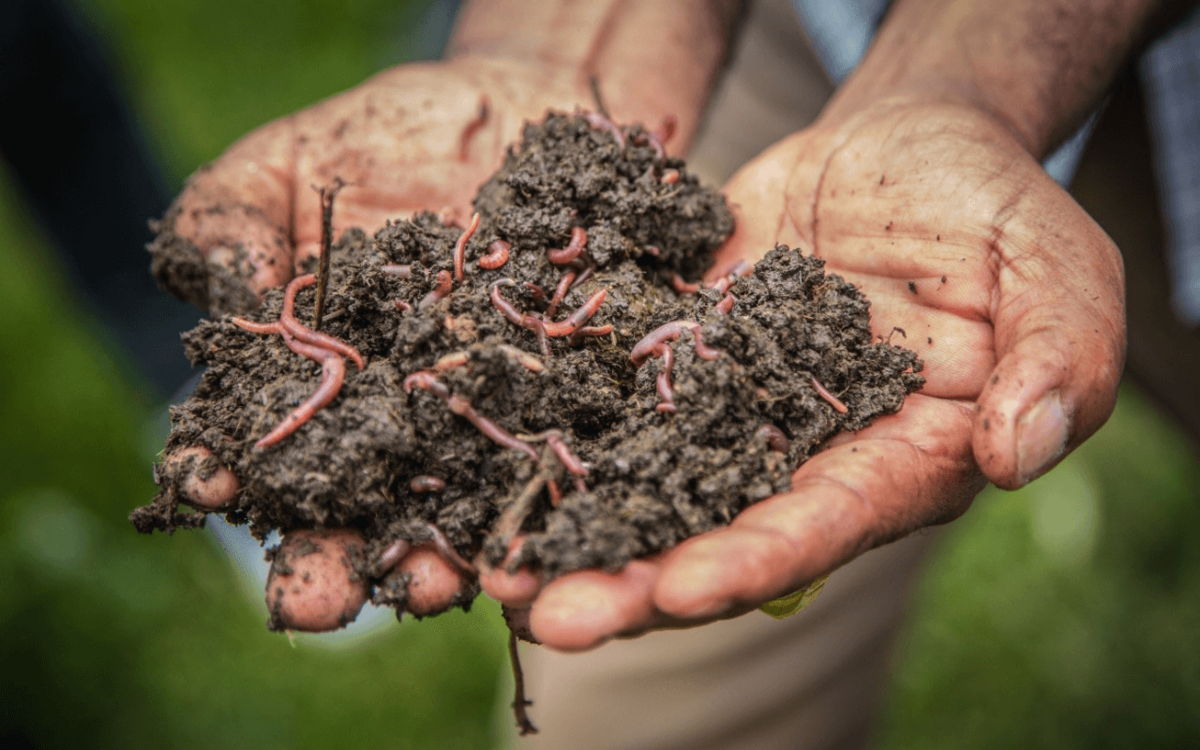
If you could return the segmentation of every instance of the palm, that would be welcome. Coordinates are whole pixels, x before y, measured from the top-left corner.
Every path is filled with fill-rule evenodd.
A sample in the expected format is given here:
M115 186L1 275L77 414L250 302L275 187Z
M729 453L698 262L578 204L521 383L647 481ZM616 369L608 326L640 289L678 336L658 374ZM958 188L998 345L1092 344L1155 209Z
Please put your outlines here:
M738 218L738 230L723 249L718 268L740 259L756 260L779 242L826 260L826 270L857 284L871 300L874 333L917 351L925 362L926 386L897 413L854 435L842 436L795 472L792 491L749 508L729 527L688 541L658 560L637 564L616 577L584 572L549 584L535 605L531 621L538 636L561 648L587 648L616 633L735 615L825 574L866 550L962 513L987 479L1016 487L1058 459L1066 441L1079 442L1105 420L1112 404L1124 344L1119 261L1112 243L1006 132L981 116L945 107L891 107L834 130L816 128L786 138L739 172L726 188ZM1070 434L1051 445L1019 419L1050 388L1070 405ZM1036 446L1022 453L1018 439Z
M349 184L339 195L335 215L335 234L352 225L373 233L387 221L422 210L447 210L451 216L467 216L475 191L499 164L506 146L517 140L523 121L540 118L548 107L567 109L586 102L589 94L576 78L518 63L461 59L454 62L405 66L387 71L352 90L259 129L237 142L221 159L192 178L180 198L176 232L192 240L212 263L236 265L255 293L284 284L293 275L296 266L317 251L321 227L319 197L313 187L330 185L337 177Z

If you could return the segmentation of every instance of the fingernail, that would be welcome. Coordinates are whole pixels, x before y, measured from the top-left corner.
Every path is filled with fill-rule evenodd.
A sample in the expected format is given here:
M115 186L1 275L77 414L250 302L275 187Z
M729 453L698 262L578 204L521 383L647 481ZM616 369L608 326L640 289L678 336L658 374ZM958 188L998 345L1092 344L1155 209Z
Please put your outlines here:
M1068 437L1068 422L1059 392L1055 391L1045 396L1018 419L1016 433L1016 445L1018 477L1023 485L1042 475L1063 454Z

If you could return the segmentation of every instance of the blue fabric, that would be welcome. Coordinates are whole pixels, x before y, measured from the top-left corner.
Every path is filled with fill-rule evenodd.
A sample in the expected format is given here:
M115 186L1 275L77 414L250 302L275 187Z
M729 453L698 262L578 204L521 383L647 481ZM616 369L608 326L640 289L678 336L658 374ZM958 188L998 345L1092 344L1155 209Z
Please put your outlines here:
M1173 280L1172 301L1177 315L1189 324L1200 324L1200 10L1154 44L1142 58L1140 68L1154 146L1156 167L1167 235L1168 265Z
M1191 325L1200 324L1200 10L1149 49L1141 61L1142 78L1149 102L1149 117L1154 136L1156 167L1165 218L1174 307L1180 318ZM889 0L792 0L827 72L837 84L847 77L865 53ZM1047 172L1065 187L1070 182L1096 119L1094 114L1080 130L1043 162Z

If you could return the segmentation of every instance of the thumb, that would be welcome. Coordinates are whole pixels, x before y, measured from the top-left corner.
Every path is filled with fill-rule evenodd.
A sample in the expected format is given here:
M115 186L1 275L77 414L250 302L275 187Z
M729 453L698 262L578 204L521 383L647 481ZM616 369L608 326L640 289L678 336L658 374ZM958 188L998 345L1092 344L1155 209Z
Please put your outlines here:
M285 284L292 276L290 227L293 189L293 158L291 117L258 128L233 145L219 159L194 173L159 227L159 235L151 247L153 274L164 288L213 314L252 310L265 290Z
M1097 224L1061 189L1048 184L1040 190L1027 192L995 225L993 246L997 265L993 318L998 362L980 396L973 431L973 451L977 462L990 481L1008 490L1020 487L1051 469L1068 452L1093 434L1107 420L1115 404L1125 351L1124 289L1123 268L1118 250Z

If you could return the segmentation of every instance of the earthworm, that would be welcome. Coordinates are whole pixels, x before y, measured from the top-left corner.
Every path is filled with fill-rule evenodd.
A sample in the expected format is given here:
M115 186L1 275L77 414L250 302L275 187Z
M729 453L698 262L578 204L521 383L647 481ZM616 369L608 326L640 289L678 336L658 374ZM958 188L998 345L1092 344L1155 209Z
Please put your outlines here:
M698 283L691 283L684 281L682 277L677 273L672 273L670 279L671 285L678 294L684 295L697 293L700 289L701 285Z
M377 575L381 576L388 571L395 567L408 553L411 549L411 544L405 540L401 539L395 541L382 552L376 564Z
M572 271L567 271L560 279L553 296L545 313L547 318L552 318L571 287L572 287L576 277L576 273Z
M380 267L380 271L385 274L395 275L403 279L410 277L412 272L411 266L404 264L387 264Z
M607 290L600 290L590 298L573 313L561 322L543 321L544 328L547 336L552 337L568 336L580 328L597 313L607 295Z
M469 355L465 350L448 354L438 359L433 366L432 370L439 373L448 371L462 366L468 363L469 359Z
M545 369L543 362L535 356L529 353L507 344L501 344L498 348L517 362L531 371L536 372L541 372Z
M537 283L526 281L525 284L526 288L530 291L534 301L539 303L545 300L546 296L544 291Z
M549 343L549 339L544 322L531 316L525 316L529 322L526 326L534 330L538 338L539 346L544 358L548 360L552 357Z
M778 427L773 424L768 423L759 427L756 431L755 435L764 439L771 450L782 454L786 454L790 447L790 443L787 437Z
M447 403L450 411L466 419L488 438L505 447L525 452L536 463L539 459L537 453L531 446L517 438L492 421L481 415L474 409L469 400L457 394L453 394L448 397Z
M705 344L703 338L702 328L698 326L691 329L694 339L694 347L697 356L706 361L713 361L720 357L721 351Z
M294 314L295 298L299 290L315 284L317 280L315 274L305 274L294 279L286 286L284 299L279 321L286 330L299 341L338 353L351 359L359 370L363 370L364 362L362 355L352 346L332 336L311 330L295 319Z
M588 471L579 458L572 453L570 449L563 441L561 433L556 430L546 432L546 442L567 471L577 476L588 476Z
M631 361L638 366L642 365L649 357L658 355L658 347L669 341L678 339L682 331L701 327L698 322L687 320L676 320L660 326L646 336L633 347L630 356Z
M459 161L467 161L469 153L469 145L471 140L478 131L486 124L490 113L490 103L487 95L481 95L479 102L479 108L476 115L464 128L460 137L460 144Z
M478 263L483 268L489 270L494 270L500 268L509 260L511 244L501 239L497 239L490 244L488 248L488 254L479 259Z
M586 337L597 337L609 335L613 331L613 327L610 323L597 327L587 326L582 327L573 332L568 339L568 344L574 346L578 344L580 340Z
M469 225L462 233L457 241L453 252L454 278L461 283L464 278L464 272L465 250L466 245L478 227L480 220L480 215L477 211L473 216Z
M715 282L711 284L709 288L724 294L736 283L736 279L732 278L729 276L723 276Z
M562 496L561 489L556 480L552 478L546 479L547 490L549 494L552 507L557 507L561 504Z
M610 133L616 141L620 150L625 150L625 141L624 136L620 129L610 120L602 114L594 112L584 112L583 116L591 128L596 129L604 130Z
M404 312L412 311L412 305L406 301L399 299L393 300L393 302L397 310Z
M443 490L446 485L445 481L437 477L430 475L419 475L412 478L410 482L410 488L413 493L429 493Z
M661 250L656 246L651 245L645 248L645 252L655 257L659 257L661 254Z
M496 281L493 285L490 296L492 303L501 313L506 319L515 324L524 327L532 327L525 323L529 316L523 314L516 309L513 305L503 298L499 291L500 286L511 286L515 284L512 279L507 278Z
M665 169L660 179L660 183L665 184L675 184L680 178L680 174L678 170L674 169Z
M439 553L449 562L457 567L463 572L471 576L477 576L478 572L474 565L462 557L453 546L439 527L435 524L424 521L421 525L430 533L435 546Z
M453 286L453 280L449 271L442 270L437 273L437 286L424 297L418 304L418 309L424 309L446 297L451 293Z
M730 292L726 292L724 297L713 307L715 311L723 315L729 314L737 300L735 296Z
M670 141L676 131L678 123L677 118L673 115L667 114L661 121L659 127L651 133L661 144L665 144Z
M818 395L825 400L838 412L844 414L848 412L847 406L822 385L814 376L810 380L811 384Z
M272 430L255 443L255 447L261 449L279 442L293 433L320 409L332 401L337 395L344 381L345 366L344 361L338 354L322 347L301 342L295 339L289 332L281 330L280 333L288 347L297 353L321 363L322 369L320 384L310 397L290 413Z
M578 276L571 285L571 288L578 286L587 281L596 272L596 265L588 265Z
M431 370L419 370L408 375L403 382L403 389L407 395L412 393L413 386L428 391L444 399L448 399L450 395L448 388Z
M673 367L674 355L673 350L669 344L663 343L659 347L662 362L660 371L656 378L656 389L662 401L655 407L657 411L667 413L675 413L674 393L671 385L670 378Z
M566 248L549 250L547 256L551 263L557 265L565 265L575 260L585 249L587 241L587 231L582 227L577 226L572 228L571 238Z

